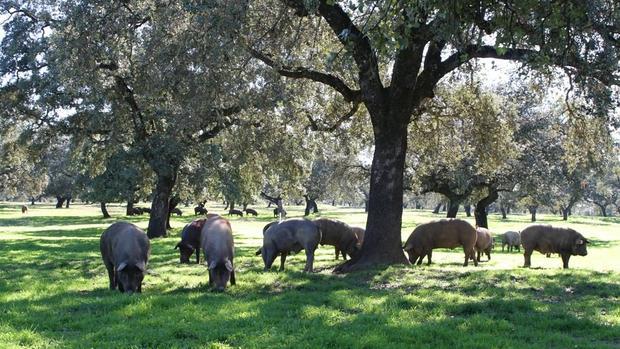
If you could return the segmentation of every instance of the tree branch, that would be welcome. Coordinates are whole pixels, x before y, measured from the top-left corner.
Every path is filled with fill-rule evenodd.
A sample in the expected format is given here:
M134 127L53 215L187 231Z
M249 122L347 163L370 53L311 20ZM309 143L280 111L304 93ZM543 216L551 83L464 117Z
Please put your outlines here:
M359 102L361 99L360 91L351 89L342 79L334 75L320 72L303 67L292 67L280 65L267 55L253 48L249 48L251 55L277 71L280 75L292 78L302 78L307 79L325 84L331 87L342 95L347 102Z
M313 131L321 131L332 132L342 125L342 123L348 120L356 113L359 108L359 102L353 104L351 109L337 120L333 125L329 126L322 126L318 125L317 121L313 119L310 114L306 114L307 118L310 123L310 129Z

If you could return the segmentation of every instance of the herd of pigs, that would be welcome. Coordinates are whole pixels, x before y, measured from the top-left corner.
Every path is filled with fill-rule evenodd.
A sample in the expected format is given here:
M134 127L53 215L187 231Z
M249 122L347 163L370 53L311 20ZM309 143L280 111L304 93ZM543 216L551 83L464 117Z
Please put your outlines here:
M322 218L317 220L291 219L267 224L263 229L263 245L255 254L262 256L265 271L269 270L276 258L280 255L280 270L284 269L285 260L289 254L305 250L306 260L304 271L312 272L315 251L319 244L335 246L336 260L340 254L354 258L358 257L364 237L364 229L352 227L341 221ZM180 251L180 263L188 263L193 253L196 257L196 263L200 262L201 249L209 274L209 284L215 291L223 291L228 283L235 286L234 243L230 222L225 218L216 214L207 214L206 218L196 219L184 227L180 242L174 247ZM140 292L150 253L150 243L145 233L135 225L127 222L115 222L101 234L100 247L102 258L108 272L110 288L129 293ZM432 249L463 247L465 267L471 259L476 267L482 254L486 254L489 260L494 243L493 237L487 229L476 227L461 219L442 219L417 226L406 241L403 248L412 264L421 264L425 256L431 265ZM508 251L524 249L525 267L530 267L533 250L548 255L556 253L562 257L563 267L567 268L571 255L587 255L587 239L573 229L552 227L548 225L532 225L519 232L509 231L502 235L502 252L507 245Z

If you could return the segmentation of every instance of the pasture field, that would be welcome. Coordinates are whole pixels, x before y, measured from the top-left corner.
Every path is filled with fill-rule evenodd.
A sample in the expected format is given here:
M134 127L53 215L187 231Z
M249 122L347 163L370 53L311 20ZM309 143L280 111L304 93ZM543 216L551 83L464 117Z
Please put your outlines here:
M116 220L128 220L145 229L149 216L125 217L123 206L109 206L112 219L102 219L98 206L77 204L68 209L54 209L51 205L38 204L22 215L18 204L4 203L0 205L0 348L61 348L152 348L522 348L620 348L620 218L571 217L566 224L560 217L540 215L539 222L570 226L591 240L588 257L571 257L570 270L562 270L560 257L547 258L536 251L532 258L533 269L522 269L523 254L503 252L497 242L491 261L462 268L463 251L459 249L433 252L433 265L389 267L337 276L330 272L336 264L333 247L318 248L314 274L301 273L306 256L302 253L287 258L287 271L262 272L263 260L253 254L262 240L262 226L272 220L271 209L261 207L257 218L231 218L236 247L237 284L223 293L209 292L207 285L207 271L204 265L179 265L178 251L173 249L184 224L192 220L194 216L173 217L171 237L152 240L152 253L142 294L129 296L108 290L107 275L99 253L99 236L106 227ZM364 226L365 216L362 210L320 205L322 217L338 218L353 225ZM491 230L496 234L512 229L520 230L529 224L529 216L517 215L502 222L497 215L490 215ZM416 224L440 218L427 211L404 210L403 242ZM288 207L290 216L302 216L302 207ZM223 212L223 206L206 205L211 212ZM193 209L181 207L187 215Z

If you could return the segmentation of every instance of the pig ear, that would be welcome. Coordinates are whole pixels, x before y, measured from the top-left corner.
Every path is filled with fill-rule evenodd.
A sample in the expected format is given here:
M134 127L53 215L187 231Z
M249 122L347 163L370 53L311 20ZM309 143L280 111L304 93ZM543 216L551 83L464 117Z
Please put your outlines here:
M208 269L211 270L216 268L217 264L215 261L213 261L209 264L208 265Z
M122 264L121 262L117 268L117 271L121 271L126 268L127 264L126 262L122 262Z
M577 239L576 242L577 245L581 245L585 243L586 242L585 239Z
M233 271L233 266L230 260L226 260L225 262L225 266L228 271L231 272Z
M136 267L141 271L144 272L146 270L146 266L144 262L143 261L139 261L141 262L136 263Z

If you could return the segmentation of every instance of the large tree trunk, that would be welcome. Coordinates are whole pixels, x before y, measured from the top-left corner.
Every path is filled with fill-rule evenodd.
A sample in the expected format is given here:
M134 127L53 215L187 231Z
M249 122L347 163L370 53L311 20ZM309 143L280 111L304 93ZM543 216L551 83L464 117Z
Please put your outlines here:
M438 214L441 208L442 204L443 203L438 203L435 207L433 211L431 212L434 214Z
M103 215L103 218L111 218L111 217L108 212L106 207L106 203L105 202L101 202L100 205L101 211Z
M65 200L65 198L61 196L56 196L57 202L55 208L62 208Z
M465 205L464 206L464 210L466 214L466 217L471 217L471 205L469 204Z
M72 199L72 197L70 196L66 198L65 204L65 208L69 208L70 207L70 203Z
M30 200L32 206L36 204L35 203L36 199L33 197L31 197Z
M461 200L454 198L450 198L449 200L447 214L447 218L456 218L459 208L461 201Z
M366 233L361 251L358 256L339 266L335 271L344 272L360 269L380 264L405 264L409 263L403 252L401 239L403 192L403 179L405 158L407 147L407 122L399 124L395 121L391 123L383 120L380 125L375 125L374 129L375 141L375 148L371 170L370 193Z
M564 221L567 221L568 219L570 209L568 208L563 208L561 209L562 213L562 216Z
M507 209L503 208L505 207L500 207L501 213L502 215L502 219L507 219Z
M308 216L311 212L312 210L312 213L319 213L318 208L316 203L315 198L309 198L308 195L304 195L305 202L306 206L304 212L304 216Z
M475 207L474 214L477 226L485 228L488 228L488 217L487 210L488 206L497 200L499 196L498 191L493 189L489 189L489 194L477 202Z
M158 175L151 208L151 212L147 232L148 238L165 237L167 234L166 227L169 210L168 208L169 204L169 199L176 180L176 176L170 176Z
M131 196L128 200L127 202L126 213L127 216L133 216L134 214L134 203L133 196Z
M531 222L536 222L536 215L538 206L536 205L532 205L527 207L531 215Z

